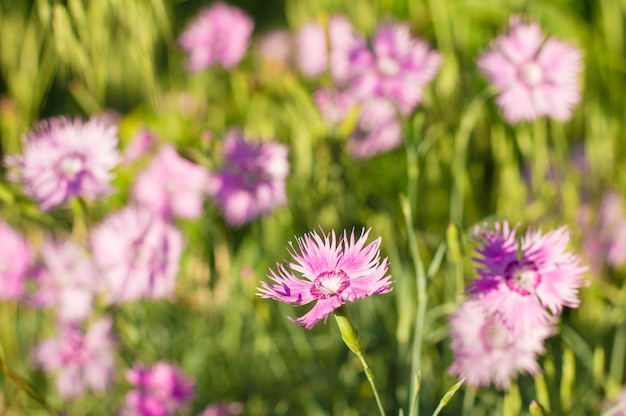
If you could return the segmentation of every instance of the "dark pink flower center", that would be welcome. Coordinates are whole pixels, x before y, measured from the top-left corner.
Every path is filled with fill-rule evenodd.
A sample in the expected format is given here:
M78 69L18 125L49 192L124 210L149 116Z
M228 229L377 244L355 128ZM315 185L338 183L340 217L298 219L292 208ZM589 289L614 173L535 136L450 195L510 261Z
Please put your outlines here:
M534 293L536 288L541 283L541 275L538 271L538 269L534 263L529 261L517 262L519 261L513 261L506 266L505 273L505 278L507 286L512 290L524 296Z
M540 66L534 62L529 62L523 66L520 70L520 76L523 81L529 86L533 86L537 85L541 83L543 79L543 72Z
M324 272L318 275L310 289L311 294L317 299L327 299L333 296L340 296L342 292L350 286L349 277L344 271L340 270L334 270L336 271Z
M487 318L486 322L480 330L480 338L485 349L489 351L496 349L504 349L511 343L510 332L508 328L498 319L491 318Z

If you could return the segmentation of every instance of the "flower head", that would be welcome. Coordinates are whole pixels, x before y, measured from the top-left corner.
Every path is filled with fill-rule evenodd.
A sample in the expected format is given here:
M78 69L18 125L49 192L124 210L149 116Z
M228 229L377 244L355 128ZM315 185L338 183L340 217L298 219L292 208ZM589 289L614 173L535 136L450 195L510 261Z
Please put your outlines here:
M203 209L203 199L209 180L209 172L203 167L193 163L179 156L175 148L170 144L161 149L147 169L140 173L133 188L133 199L149 208L154 212L166 219L177 217L193 219L201 216Z
M511 229L508 222L495 224L494 230L479 227L475 233L478 257L473 260L479 264L477 271L480 277L468 286L467 290L474 295L478 295L489 312L499 311L502 315L502 319L516 333L547 322L550 318L546 308L555 315L559 314L564 306L576 308L579 304L578 290L582 285L582 273L588 269L579 265L580 258L565 250L569 241L569 232L563 227L543 235L538 231L529 230L518 243L516 236L516 229Z
M537 23L526 23L516 16L511 19L508 33L498 37L491 49L483 54L478 61L478 65L501 93L496 101L503 111L505 119L512 123L527 120L532 120L542 116L552 117L558 120L568 120L571 116L573 107L581 100L577 78L583 67L581 51L568 43L544 35Z
M466 378L468 384L476 386L487 386L493 382L500 389L508 389L512 379L521 373L537 374L540 370L536 360L537 355L544 353L544 340L556 332L550 321L526 330L522 333L516 334L504 320L498 312L494 313L487 311L485 303L478 299L469 299L462 303L457 310L449 319L451 330L451 348L454 353L454 361L448 372Z
M311 232L297 239L299 253L291 244L291 252L294 262L288 262L284 265L277 263L277 273L273 270L267 275L274 283L262 282L257 294L262 297L274 299L288 304L303 305L315 301L316 303L308 313L298 318L289 318L294 322L309 329L321 320L326 321L330 313L342 305L371 295L391 292L391 275L386 275L388 267L387 257L380 262L379 246L381 241L380 237L365 247L369 231L363 230L357 241L353 230L349 236L345 230L338 243L334 230L329 234ZM300 273L303 278L295 277L294 272Z
M121 414L148 416L165 416L174 415L185 409L189 401L194 394L194 381L175 365L165 362L159 362L152 366L136 365L126 373L126 378L135 388L126 395L126 410Z
M109 184L112 178L111 170L121 161L117 149L118 140L117 127L101 117L94 117L85 123L79 119L55 118L40 122L33 131L26 136L23 155L11 155L6 158L6 163L16 170L8 177L23 184L27 193L33 197L44 211L66 202L72 197L76 196L92 200L111 192L112 188Z
M23 295L24 289L24 283L28 272L32 264L33 254L31 247L23 237L15 231L4 221L0 220L0 261L0 300L17 300Z
M115 361L113 350L115 343L112 334L112 321L108 316L93 323L85 334L77 324L60 323L58 337L54 339L49 339L36 346L33 352L33 358L36 364L48 373L53 372L57 373L56 385L60 395L66 398L78 397L84 394L86 390L103 391L112 381Z
M320 111L325 121L331 124L335 124L341 122L356 103L356 101L352 95L348 92L330 88L321 88L314 93L314 100L316 105Z
M401 126L396 109L390 102L382 99L373 99L367 101L362 105L356 127L352 134L348 142L348 147L353 156L360 159L364 158L368 158L398 147L402 144L402 135Z
M276 208L287 203L285 184L286 179L289 173L288 149L285 145L274 142L247 142L239 130L231 130L225 138L223 151L226 162L225 166L211 177L209 189L210 193L221 207L227 222L232 225L238 226L259 216L270 212Z
M128 164L133 162L138 159L146 153L152 148L156 141L154 134L148 129L142 128L134 135L132 140L128 146L125 149L123 159L124 157L124 162Z
M299 68L304 75L311 78L322 75L326 71L328 60L328 52L325 32L323 27L315 22L310 22L302 27L297 33L295 39L296 60Z
M179 267L179 261L184 245L182 234L168 222L142 207L132 205L107 217L91 231L90 240L94 259L102 274L105 285L109 292L109 302L116 303L148 298L155 299L172 296L175 288L175 282Z
M187 28L180 37L180 44L189 54L188 68L192 71L197 71L205 69L215 64L220 64L225 68L231 68L237 65L246 53L250 36L254 27L254 23L243 11L236 7L228 5L222 2L216 2L209 7L201 11L199 15Z

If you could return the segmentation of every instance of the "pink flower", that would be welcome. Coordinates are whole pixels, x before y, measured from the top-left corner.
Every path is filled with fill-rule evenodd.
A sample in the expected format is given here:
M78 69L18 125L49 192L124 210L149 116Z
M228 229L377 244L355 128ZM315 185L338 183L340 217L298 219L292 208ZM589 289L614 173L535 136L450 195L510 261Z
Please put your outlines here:
M348 149L353 156L358 159L368 158L398 147L402 144L402 130L396 109L390 102L382 99L373 99L367 101L362 105L356 127L349 139L348 144Z
M504 390L509 388L511 380L520 373L536 374L541 372L536 360L537 355L544 353L544 340L556 332L550 320L517 334L509 327L498 312L493 313L487 310L483 301L479 299L470 299L462 303L457 310L449 319L451 330L451 348L454 354L454 361L448 372L452 374L466 378L467 383L476 386L488 386L493 382L497 388Z
M126 378L135 388L126 395L126 407L122 415L161 416L175 415L186 409L188 403L194 394L194 381L175 365L165 362L160 362L150 367L136 365L126 373Z
M287 203L285 184L286 179L289 173L288 149L285 145L274 142L247 142L241 133L236 130L230 130L225 138L223 152L226 162L222 170L212 176L209 191L224 213L227 222L234 226L238 226Z
M581 100L577 78L583 67L581 52L569 43L545 36L537 23L525 23L517 16L511 18L509 32L498 37L491 49L483 54L478 61L478 65L501 93L496 101L501 108L507 121L514 123L525 120L532 120L542 116L552 117L564 121L571 117L573 107Z
M28 272L31 266L33 258L33 253L31 247L23 237L2 220L0 221L0 300L17 300L24 294L24 283Z
M92 200L110 193L113 189L109 184L112 178L110 171L121 161L116 148L118 143L116 126L107 122L101 117L95 117L86 122L64 118L53 118L39 123L34 130L26 136L23 155L11 155L6 158L6 163L17 171L9 175L10 179L22 183L26 192L38 202L42 210L46 211L67 201L74 196Z
M326 70L328 63L328 53L326 35L323 27L315 22L310 22L302 27L297 33L295 39L296 60L299 68L304 76L312 78L322 75Z
M146 153L154 146L156 139L153 133L149 129L142 128L134 135L132 140L126 148L124 152L124 162L128 164L132 163L138 159Z
M203 199L209 180L209 172L203 167L193 163L179 156L175 148L170 144L161 149L147 169L140 173L133 188L133 199L149 208L157 214L166 219L177 217L192 219L200 217L203 211Z
M92 229L90 238L94 259L103 276L103 283L109 291L108 302L118 303L143 299L155 299L173 296L174 288L184 244L182 234L169 223L144 208L131 205L116 213L110 215Z
M259 40L257 44L257 50L264 59L279 66L286 66L290 62L293 47L290 33L286 30L273 30L264 34Z
M210 7L201 11L199 15L187 28L180 37L180 44L189 54L188 66L190 71L197 71L205 69L215 64L220 64L225 68L231 68L237 65L246 53L250 36L252 32L254 24L250 17L238 8L221 2L215 2Z
M381 237L364 247L370 230L363 229L359 239L355 240L354 229L349 237L346 230L337 244L335 232L327 235L322 232L322 238L314 231L297 240L299 254L290 242L291 254L295 262L288 262L284 265L277 263L277 273L270 269L269 277L274 283L262 282L257 294L264 298L270 298L289 304L302 305L317 301L312 309L302 317L288 319L310 330L320 319L325 321L332 312L343 304L376 294L390 293L391 275L386 275L388 267L387 257L380 262L379 248ZM301 273L304 279L296 277L293 272Z
M347 92L329 88L323 88L318 90L314 94L314 100L316 105L320 111L325 121L331 124L336 124L342 121L348 113L355 105L356 101L352 95Z
M368 52L363 51L360 45L351 54L352 71L353 75L350 80L350 88L361 100L376 97L385 98L398 106L402 114L407 114L414 110L421 102L423 89L435 76L441 63L441 58L439 54L431 49L425 41L412 36L408 24L388 23L381 26L377 31L372 40L372 49Z
M333 80L337 86L342 87L346 85L350 78L355 65L360 66L361 58L369 60L369 53L365 39L356 33L352 25L348 19L341 15L332 15L329 21L328 32L330 50L330 54L329 58L330 70Z
M542 236L540 231L529 230L518 243L515 236L516 230L510 228L507 221L501 225L496 222L494 230L476 228L475 241L479 257L473 259L479 266L477 270L480 277L468 286L467 291L479 296L489 314L499 310L503 320L516 334L546 323L551 318L545 307L554 315L560 314L563 307L577 307L579 303L578 290L582 285L582 274L588 268L579 266L579 257L566 251L570 236L565 226Z
M237 402L230 403L219 401L210 404L199 414L196 416L223 416L238 415L242 413L244 409L242 404Z
M41 251L43 266L37 273L35 278L38 284L37 290L30 298L30 302L37 307L58 307L58 319L64 322L84 320L91 313L94 296L99 287L100 276L92 261L80 247L68 240L63 240L48 238L44 241Z
M115 344L112 334L112 321L108 316L93 323L85 334L77 324L60 324L58 338L45 340L33 350L33 361L47 373L57 372L56 384L59 394L65 398L81 397L88 389L98 392L104 391L112 382L115 361L113 348Z

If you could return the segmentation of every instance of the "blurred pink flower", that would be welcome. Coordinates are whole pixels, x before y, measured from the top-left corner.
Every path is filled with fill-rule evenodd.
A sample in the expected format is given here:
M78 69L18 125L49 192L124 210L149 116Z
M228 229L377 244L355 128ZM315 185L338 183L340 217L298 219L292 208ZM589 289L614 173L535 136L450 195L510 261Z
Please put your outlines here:
M362 159L371 157L398 147L402 144L402 131L396 108L389 101L381 99L372 99L367 101L362 105L356 127L350 137L347 145L350 152L356 159Z
M238 226L255 218L287 203L285 184L286 179L289 173L288 148L284 145L272 141L264 142L247 142L240 131L233 129L228 132L224 140L223 152L226 162L222 170L212 175L209 188L209 192L214 198L217 204L221 207L227 222L231 225Z
M498 389L505 390L509 388L511 380L520 373L536 374L540 372L540 368L536 361L537 355L544 353L544 340L556 332L551 319L517 334L509 327L498 312L491 312L486 310L484 302L479 299L470 299L462 303L457 310L449 319L451 330L451 348L454 354L454 360L448 372L459 377L465 377L468 384L479 387L488 386L493 382Z
M299 68L303 75L310 78L316 77L321 75L325 72L328 65L328 50L325 31L321 25L315 22L310 22L300 28L295 37L295 42L296 60Z
M320 111L325 121L330 124L336 124L342 121L348 113L355 105L356 101L352 95L347 92L329 88L321 88L314 93L314 100L316 105Z
M93 323L85 334L78 325L63 323L59 324L59 333L57 338L47 340L35 347L32 354L34 362L47 373L57 372L56 386L60 395L65 398L81 397L88 389L98 392L104 391L112 382L115 360L113 351L115 343L112 333L112 320L108 317L104 317Z
M0 219L0 300L18 300L24 294L24 283L28 272L32 264L33 258L33 252L30 246L22 235L15 231L6 223Z
M292 39L289 31L277 29L266 33L257 41L257 49L261 56L266 60L280 66L286 66L290 62L293 47L292 43Z
M94 117L85 123L79 119L54 118L40 122L33 131L27 135L22 155L9 155L6 159L7 165L16 170L9 175L10 179L22 183L26 192L38 202L42 210L46 211L67 201L72 197L76 196L91 200L109 194L113 189L109 184L113 176L110 172L121 160L117 150L118 139L116 126L107 122L101 117Z
M580 50L568 43L552 38L546 38L536 22L525 23L518 15L510 19L509 33L498 36L491 48L479 58L478 65L500 92L496 101L502 110L507 121L514 123L526 120L532 120L542 116L552 117L564 121L571 117L573 107L581 100L577 77L583 68L582 57Z
M238 415L242 413L244 409L242 404L237 402L229 403L227 402L219 401L210 404L200 413L196 416L223 416Z
M126 372L126 379L136 388L128 393L125 400L126 406L121 415L154 416L165 416L174 415L185 410L194 393L194 381L175 365L165 362L159 362L151 366L136 365Z
M237 7L228 5L222 2L217 2L202 10L196 19L192 21L181 35L179 40L181 45L189 54L188 67L190 71L197 71L205 69L215 64L220 64L225 68L231 68L237 65L246 53L250 36L254 26L252 19Z
M350 89L358 97L364 100L374 97L384 98L397 105L401 113L405 115L414 110L421 102L424 87L435 77L441 63L441 56L435 51L431 50L426 42L411 35L409 25L396 23L386 23L379 28L372 39L372 49L365 53L360 45L351 54L352 76L349 83Z
M290 304L303 305L316 301L312 309L302 317L288 319L310 330L318 322L327 319L330 313L342 305L372 295L391 292L391 275L386 275L388 267L387 257L380 262L379 248L381 241L380 237L368 245L364 246L370 231L363 229L360 237L355 241L354 229L349 237L345 230L338 243L334 231L330 234L320 236L314 231L296 240L300 253L295 250L292 244L290 253L295 262L285 262L285 265L277 263L277 273L270 269L269 277L274 283L261 282L256 295ZM292 271L300 273L304 279L297 278Z
M146 153L154 146L156 139L153 133L149 129L143 128L136 132L132 139L130 143L125 149L123 158L125 163L130 164L138 159Z
M117 303L149 298L155 299L173 296L176 278L179 270L179 262L184 246L183 237L179 230L147 209L135 205L131 205L118 212L110 215L92 229L90 238L94 259L102 274L104 286L108 289L108 302Z
M467 287L468 292L479 296L488 313L501 312L503 321L517 334L546 323L551 317L546 308L554 315L560 314L563 307L577 307L580 302L577 291L583 285L582 274L588 269L579 265L580 260L578 256L566 251L570 236L565 226L541 236L541 231L528 230L518 244L515 234L517 229L511 229L506 221L502 224L496 223L494 230L483 228L477 228L474 236L478 257L473 259L479 265L477 271L480 277Z
M174 217L193 219L200 217L203 211L203 200L209 180L209 173L204 167L191 162L181 157L173 146L165 145L155 157L148 168L139 174L133 188L133 199L147 207L157 214L168 220Z
M34 276L38 286L36 291L29 299L30 303L37 307L58 307L58 319L64 322L79 321L88 317L92 310L92 305L95 294L100 288L100 276L92 261L82 249L71 241L55 239L48 237L44 242L41 249L41 254L43 265Z
M331 75L333 80L338 87L343 88L347 83L352 75L353 67L360 65L361 59L369 59L369 53L365 39L356 33L350 21L344 15L332 15L329 20L328 33L330 50L329 63Z

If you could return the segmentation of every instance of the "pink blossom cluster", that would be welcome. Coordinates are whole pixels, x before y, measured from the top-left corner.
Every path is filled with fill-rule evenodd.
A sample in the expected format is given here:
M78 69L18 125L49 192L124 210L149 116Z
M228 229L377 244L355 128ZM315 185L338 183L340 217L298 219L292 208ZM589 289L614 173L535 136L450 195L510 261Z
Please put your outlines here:
M512 379L521 372L535 374L540 371L535 358L544 352L543 340L557 332L555 325L564 307L577 307L579 303L578 290L583 284L583 273L587 269L581 265L579 257L567 251L570 236L565 226L544 235L538 230L529 230L518 241L515 228L511 228L507 222L495 224L494 228L480 227L475 231L474 242L478 256L474 259L479 277L466 288L470 296L449 319L451 327L451 346L454 353L454 361L449 371L453 374L466 378L468 383L477 386L486 386L493 382L499 389L507 389Z

